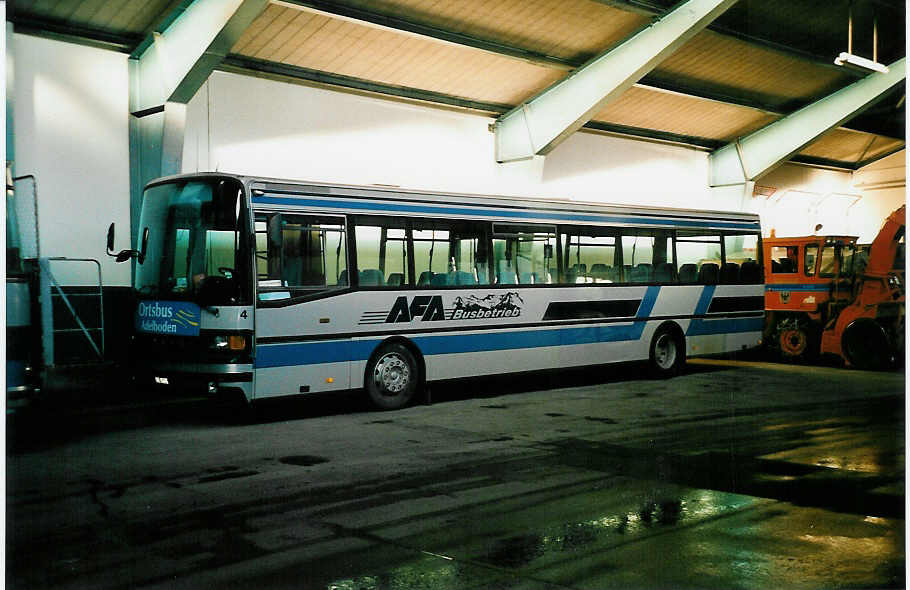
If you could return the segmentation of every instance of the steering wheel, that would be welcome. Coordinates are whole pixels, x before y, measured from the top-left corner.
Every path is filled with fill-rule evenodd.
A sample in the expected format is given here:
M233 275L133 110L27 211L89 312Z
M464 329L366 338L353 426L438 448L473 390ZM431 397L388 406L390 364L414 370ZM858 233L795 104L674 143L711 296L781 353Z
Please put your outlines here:
M232 278L234 270L235 269L228 267L218 267L218 272L219 272L227 278Z

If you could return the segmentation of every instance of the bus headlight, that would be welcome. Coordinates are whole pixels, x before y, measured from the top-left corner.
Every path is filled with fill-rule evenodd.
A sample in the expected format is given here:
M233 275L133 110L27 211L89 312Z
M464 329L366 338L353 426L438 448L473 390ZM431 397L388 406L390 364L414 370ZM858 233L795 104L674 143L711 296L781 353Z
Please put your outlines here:
M219 335L213 337L210 346L211 349L219 351L231 351L236 352L246 350L246 338L242 335Z

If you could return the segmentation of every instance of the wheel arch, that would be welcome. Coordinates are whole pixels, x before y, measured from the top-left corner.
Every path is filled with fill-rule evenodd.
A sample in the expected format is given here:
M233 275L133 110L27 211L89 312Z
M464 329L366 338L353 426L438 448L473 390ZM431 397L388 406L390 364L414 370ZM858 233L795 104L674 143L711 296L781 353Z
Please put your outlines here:
M375 358L377 354L383 347L393 344L400 344L409 350L413 355L418 367L418 387L426 384L426 367L424 355L418 346L412 340L402 336L390 336L377 344L371 353L364 368L364 383L366 383L367 376L366 372L369 370L370 362Z

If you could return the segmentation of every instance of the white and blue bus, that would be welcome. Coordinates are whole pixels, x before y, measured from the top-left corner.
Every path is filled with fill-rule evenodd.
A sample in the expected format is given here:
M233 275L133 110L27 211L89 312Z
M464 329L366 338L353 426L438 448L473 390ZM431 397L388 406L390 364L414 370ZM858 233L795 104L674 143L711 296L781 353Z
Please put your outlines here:
M209 392L238 391L249 401L281 396L362 388L380 409L402 408L430 381L646 360L657 377L677 374L688 356L719 354L758 346L765 317L759 218L752 214L606 205L414 191L381 186L351 186L203 173L162 178L147 185L142 201L140 250L120 252L120 260L136 257L135 357L141 368L161 382L179 380L207 385Z

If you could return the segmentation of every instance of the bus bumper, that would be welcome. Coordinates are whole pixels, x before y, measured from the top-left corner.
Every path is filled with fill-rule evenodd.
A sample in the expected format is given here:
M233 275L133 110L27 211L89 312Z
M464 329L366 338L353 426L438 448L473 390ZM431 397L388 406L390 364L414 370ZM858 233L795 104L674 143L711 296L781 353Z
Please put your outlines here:
M241 363L192 363L158 362L143 365L134 369L134 375L144 379L152 380L157 384L170 386L179 391L190 393L217 396L230 391L241 391L249 402L252 397L253 365Z

